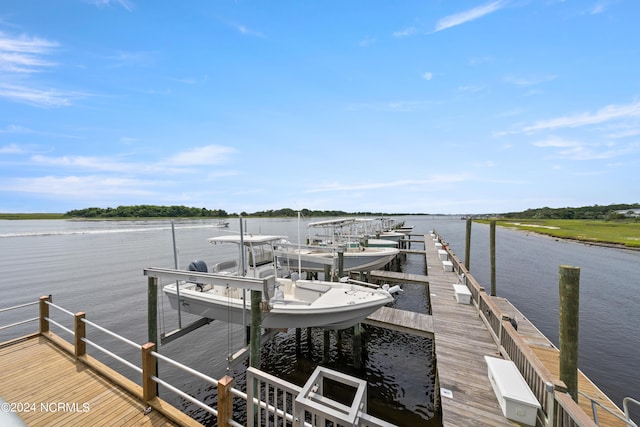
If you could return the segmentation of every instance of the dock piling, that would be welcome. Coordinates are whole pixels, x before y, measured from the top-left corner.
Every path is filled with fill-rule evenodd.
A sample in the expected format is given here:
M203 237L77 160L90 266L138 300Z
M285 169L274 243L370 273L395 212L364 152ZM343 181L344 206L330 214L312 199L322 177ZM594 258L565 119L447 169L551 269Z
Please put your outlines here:
M559 321L560 329L559 333L560 355L560 380L566 384L568 392L574 401L578 402L578 342L579 320L579 288L580 268L566 265L561 265L559 269L559 306L560 319Z
M471 237L471 231L472 221L469 217L466 221L466 227L465 250L465 260L464 264L466 269L470 271L470 259Z
M157 324L157 277L151 277L151 275L148 279L148 341L154 343L157 348L158 343Z
M497 296L496 283L496 221L493 219L490 223L490 258L491 280L491 296Z

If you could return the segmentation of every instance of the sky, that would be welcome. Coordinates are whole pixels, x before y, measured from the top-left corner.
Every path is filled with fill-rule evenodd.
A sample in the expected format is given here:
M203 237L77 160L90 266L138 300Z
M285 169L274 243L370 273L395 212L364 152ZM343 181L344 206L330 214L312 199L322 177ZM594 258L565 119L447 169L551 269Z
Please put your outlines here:
M458 214L515 212L538 207L558 208L640 202L640 3L636 0L283 1L195 0L185 2L148 0L0 0L0 212L65 212L75 209L143 204L203 207L235 213L284 208L362 212Z

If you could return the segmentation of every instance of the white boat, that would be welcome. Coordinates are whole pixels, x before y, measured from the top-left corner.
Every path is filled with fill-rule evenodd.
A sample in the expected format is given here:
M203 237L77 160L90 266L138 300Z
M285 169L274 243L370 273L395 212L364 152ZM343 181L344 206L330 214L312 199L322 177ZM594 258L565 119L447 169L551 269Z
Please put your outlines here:
M291 244L277 246L276 254L281 265L291 266L292 270L296 267L303 271L320 272L325 271L325 266L329 265L333 271L338 271L341 256L342 258L342 271L347 272L366 272L384 267L400 252L396 247L368 247L363 244L363 238L359 236L355 230L359 221L354 218L344 218L308 223L310 234L308 240L312 244L303 246ZM310 230L322 230L312 232Z
M223 279L228 276L262 278L274 276L273 284L268 290L268 298L263 297L263 304L267 309L262 318L262 328L285 328L320 327L330 329L343 329L355 325L382 306L394 300L391 294L382 288L374 288L352 283L300 280L295 272L291 278L279 277L284 271L273 262L273 248L282 240L281 236L237 236L224 236L208 239L213 243L231 242L239 245L240 259L244 258L247 266L243 276L242 261L232 260L216 263L209 272L205 261L196 261L191 263L188 270L205 273L212 273ZM167 284L163 289L168 298L172 308L203 317L239 324L243 324L245 318L249 318L250 301L245 301L243 290L223 285L199 284L196 280Z
M354 247L342 246L309 246L281 245L275 250L280 265L289 266L292 270L298 267L303 271L323 272L326 265L330 265L333 271L339 271L340 253L343 255L343 272L367 272L381 268L390 262L400 251L394 247L364 247L359 245Z
M221 220L212 225L214 226L212 227L219 228L228 228L230 223L227 221L226 221Z

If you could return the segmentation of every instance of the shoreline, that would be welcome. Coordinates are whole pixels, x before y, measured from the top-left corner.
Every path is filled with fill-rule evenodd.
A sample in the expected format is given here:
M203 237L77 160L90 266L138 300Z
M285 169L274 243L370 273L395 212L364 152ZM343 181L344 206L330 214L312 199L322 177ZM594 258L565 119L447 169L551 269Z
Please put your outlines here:
M573 243L580 244L588 246L594 246L635 251L640 251L640 247L633 247L618 243L599 241L586 240L574 238L562 237L555 236L548 234L527 229L523 229L516 226L515 227L509 226L502 226L503 228L516 231L521 233L544 237L558 241L564 241L569 243Z

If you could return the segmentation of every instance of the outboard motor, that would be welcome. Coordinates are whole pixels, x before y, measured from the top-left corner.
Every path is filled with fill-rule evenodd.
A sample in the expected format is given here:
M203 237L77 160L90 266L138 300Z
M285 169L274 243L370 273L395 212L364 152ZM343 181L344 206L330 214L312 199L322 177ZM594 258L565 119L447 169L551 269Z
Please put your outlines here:
M202 260L197 260L191 262L188 267L188 271L201 272L208 272L208 269L206 263Z

